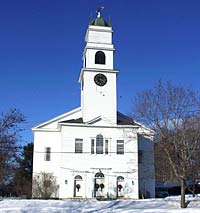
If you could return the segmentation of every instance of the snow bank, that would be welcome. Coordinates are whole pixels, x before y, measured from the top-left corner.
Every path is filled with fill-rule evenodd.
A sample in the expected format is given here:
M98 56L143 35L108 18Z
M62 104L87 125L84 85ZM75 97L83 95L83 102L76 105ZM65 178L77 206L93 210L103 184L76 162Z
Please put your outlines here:
M86 200L82 201L68 200L6 200L0 201L0 213L34 213L38 212L47 213L86 213L103 212L108 213L112 212L127 213L133 212L134 213L138 212L143 213L200 213L200 198L190 198L190 202L187 209L182 209L179 207L180 197L169 197L171 198L159 199L132 200L122 200L108 201Z

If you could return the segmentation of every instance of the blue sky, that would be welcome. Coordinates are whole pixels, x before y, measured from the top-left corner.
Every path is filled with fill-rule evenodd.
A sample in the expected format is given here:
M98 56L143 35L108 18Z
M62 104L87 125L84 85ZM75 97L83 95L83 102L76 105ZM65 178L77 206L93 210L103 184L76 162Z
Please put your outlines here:
M23 136L23 142L33 141L31 127L79 106L80 102L80 86L78 82L79 73L82 66L82 53L85 45L84 38L89 22L90 15L96 16L95 10L100 6L104 5L103 17L107 19L110 15L114 32L113 41L116 49L114 67L120 70L118 77L118 110L128 114L131 110L132 100L137 93L154 86L159 79L172 81L181 86L191 86L199 92L200 76L200 0L194 0L95 0L75 0L71 1L63 0L1 0L0 5L0 99L0 112L5 112L12 108L19 108L27 119Z

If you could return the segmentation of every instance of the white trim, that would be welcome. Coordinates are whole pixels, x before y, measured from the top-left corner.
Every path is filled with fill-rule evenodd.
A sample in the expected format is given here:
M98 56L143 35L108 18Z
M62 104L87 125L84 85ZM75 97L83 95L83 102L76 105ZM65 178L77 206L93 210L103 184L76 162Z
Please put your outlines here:
M93 31L97 32L95 31L104 32L114 32L112 29L112 27L104 26L106 27L102 26L90 25L89 26L88 30Z
M144 131L148 131L148 135L152 134L150 135L154 136L155 135L155 131L150 128L149 128L138 122L137 122L134 120L135 123L140 126L141 130L143 129L144 130L137 133L141 134L144 134Z
M95 123L100 120L102 120L101 116L99 116L95 118L86 122L86 124L91 124Z
M94 72L99 73L97 72L106 73L114 73L118 74L119 72L119 70L106 69L102 69L94 68L96 69L90 68L82 68L80 73L78 82L80 83L82 78L83 72L87 71L92 72Z
M94 31L107 32L113 32L112 27L107 26L103 26L89 25L88 30Z
M88 128L86 127L99 128L134 128L139 129L140 127L136 125L117 125L113 126L107 125L109 126L101 125L95 125L95 126L85 123L80 123L82 124L78 123L79 124L75 123L64 123L60 122L59 125L64 126L75 126L80 127L84 127Z
M54 118L40 124L31 128L33 129L31 130L35 131L35 130L44 126L52 123L53 122L57 121L65 117L76 113L80 111L81 111L81 107L79 107L70 111L60 115Z
M115 51L115 48L101 47L95 47L97 46L94 47L90 46L86 46L84 51L85 53L85 50L89 49L102 50ZM95 44L95 42L91 42L89 43Z
M41 132L60 132L60 128L54 129L48 129L50 128L46 129L48 128L44 129L46 128L40 128L42 129L38 128L32 128L33 133L34 132L36 131Z

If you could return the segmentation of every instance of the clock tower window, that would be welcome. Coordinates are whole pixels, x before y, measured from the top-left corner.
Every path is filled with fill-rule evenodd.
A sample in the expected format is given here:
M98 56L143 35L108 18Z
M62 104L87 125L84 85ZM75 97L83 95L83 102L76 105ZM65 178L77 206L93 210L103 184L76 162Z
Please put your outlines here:
M105 64L106 58L104 52L100 51L97 51L95 55L95 64Z

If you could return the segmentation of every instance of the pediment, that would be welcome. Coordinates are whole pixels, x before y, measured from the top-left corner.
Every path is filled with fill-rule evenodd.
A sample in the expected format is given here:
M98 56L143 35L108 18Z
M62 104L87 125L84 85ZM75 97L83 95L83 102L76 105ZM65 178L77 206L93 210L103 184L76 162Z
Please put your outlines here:
M34 130L43 129L57 129L58 127L58 123L68 120L75 120L81 117L82 115L82 111L80 107L78 108L77 108L68 112L67 112L55 117L56 118L51 119L36 126L32 128L33 132Z
M105 117L99 116L96 117L86 122L83 122L83 120L81 116L75 119L72 119L64 120L58 123L65 125L78 125L85 126L83 125L92 126L118 126L116 125L125 126L125 125L132 126L137 126L137 125L133 119L119 112L117 112L117 123L113 123L112 121Z
M86 122L83 122L83 121L82 117L75 119L65 120L60 122L60 124L69 125L80 125L95 126L107 126L114 125L110 123L100 116L97 117L92 119Z

